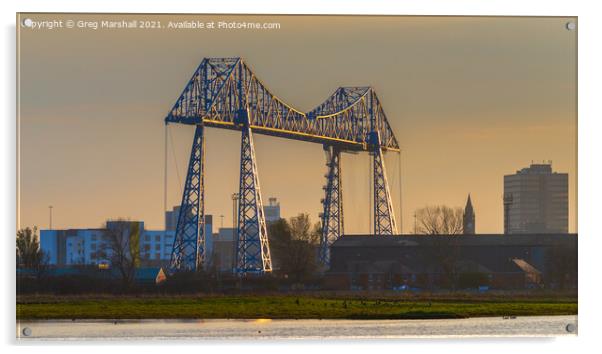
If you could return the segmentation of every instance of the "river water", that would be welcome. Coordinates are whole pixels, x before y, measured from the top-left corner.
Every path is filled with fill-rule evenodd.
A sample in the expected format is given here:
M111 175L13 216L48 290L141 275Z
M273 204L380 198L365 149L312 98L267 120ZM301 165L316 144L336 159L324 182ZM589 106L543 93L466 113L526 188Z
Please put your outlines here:
M17 337L22 340L75 340L92 339L115 340L138 339L198 340L269 339L319 339L406 338L439 337L457 336L462 337L560 336L577 334L577 316L534 316L511 318L494 317L480 318L429 320L272 320L268 319L242 320L123 320L114 321L100 320L23 321L17 322Z

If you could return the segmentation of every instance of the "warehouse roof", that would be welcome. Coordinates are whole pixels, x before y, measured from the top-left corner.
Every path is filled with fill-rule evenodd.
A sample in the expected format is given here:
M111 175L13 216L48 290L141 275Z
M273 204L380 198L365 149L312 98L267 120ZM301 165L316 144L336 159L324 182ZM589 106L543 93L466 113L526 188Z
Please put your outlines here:
M570 244L577 244L577 234L522 234L518 235L490 234L477 234L475 235L401 235L386 236L364 235L344 235L334 242L331 247L400 247L423 246L447 244L454 244L460 246L552 246L556 245L560 246Z

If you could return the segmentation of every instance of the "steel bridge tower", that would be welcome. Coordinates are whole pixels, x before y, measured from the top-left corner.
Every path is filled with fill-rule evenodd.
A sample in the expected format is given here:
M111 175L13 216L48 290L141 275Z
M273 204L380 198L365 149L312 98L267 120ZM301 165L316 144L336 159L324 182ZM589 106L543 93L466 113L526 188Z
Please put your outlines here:
M323 144L326 155L327 174L323 203L320 260L327 267L330 261L329 246L344 234L341 162L342 152L368 151L373 158L374 210L374 235L392 235L397 233L384 159L384 151L399 151L399 146L374 89L370 87L341 87L312 111L305 113L293 108L272 94L255 75L241 58L206 58L200 64L165 119L165 123L191 124L196 127L175 235L170 268L172 272L187 270L200 270L205 262L204 187L204 130L208 127L241 131L241 153L237 237L236 272L242 275L272 272L272 265L253 142L253 133Z
M328 172L325 176L327 181L324 187L325 193L325 197L322 201L323 205L323 212L321 213L322 231L320 242L320 250L319 257L322 264L326 266L330 264L330 257L329 246L341 236L344 234L343 207L342 182L341 179L341 152L337 147L329 146L324 146L327 162Z
M237 243L236 272L241 274L271 272L272 266L265 218L256 163L251 129L248 124L248 118L242 123L241 156L237 236Z
M203 264L205 254L204 191L204 142L203 137L204 129L202 125L197 125L193 141L186 180L183 193L177 224L170 264L170 268L182 270L195 270Z
M373 140L370 153L373 157L373 188L374 198L373 207L374 223L373 230L375 235L393 235L397 234L397 230L391 196L387 179L384 157L379 141L380 141L378 130L370 134Z

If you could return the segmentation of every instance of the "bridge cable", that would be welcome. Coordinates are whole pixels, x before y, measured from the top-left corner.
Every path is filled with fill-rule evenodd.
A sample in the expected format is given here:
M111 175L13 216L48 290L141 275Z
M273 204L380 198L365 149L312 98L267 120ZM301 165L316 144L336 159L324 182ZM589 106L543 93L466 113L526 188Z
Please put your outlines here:
M372 220L372 212L375 208L372 206L374 199L374 193L372 193L372 183L374 179L372 177L373 168L372 165L372 158L369 152L368 155L368 209L370 212L368 215L368 235L373 235L377 232L373 228L374 223Z
M168 135L168 125L166 122L164 129L164 169L163 198L163 215L165 215L167 208L167 196L168 170L167 166L168 154L168 141L167 143ZM164 224L164 229L166 229L168 225ZM165 216L163 217L165 224L166 222Z
M179 191L181 195L183 193L183 189L182 182L180 176L176 153L175 152L173 135L172 134L171 129L168 129L169 135L169 139L171 147L174 162L175 166L176 174L179 185Z
M397 154L398 158L398 171L399 177L398 181L399 187L398 185L399 191L399 226L398 230L399 234L403 234L403 212L402 183L402 171L403 173L401 154L401 149L400 149Z

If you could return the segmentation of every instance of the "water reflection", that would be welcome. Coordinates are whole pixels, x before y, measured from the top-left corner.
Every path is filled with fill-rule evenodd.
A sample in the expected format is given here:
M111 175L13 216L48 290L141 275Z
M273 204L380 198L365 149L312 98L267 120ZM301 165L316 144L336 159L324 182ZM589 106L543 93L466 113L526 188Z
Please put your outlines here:
M17 323L17 337L27 340L38 339L145 339L151 338L184 340L215 339L242 339L257 338L261 339L308 338L402 338L465 336L493 337L530 336L556 336L577 334L577 316L534 316L530 317L502 318L504 317L433 320L274 320L265 318L249 320L168 320L102 321L95 320L57 321L23 321ZM25 338L21 331L26 327L30 329L30 335Z

